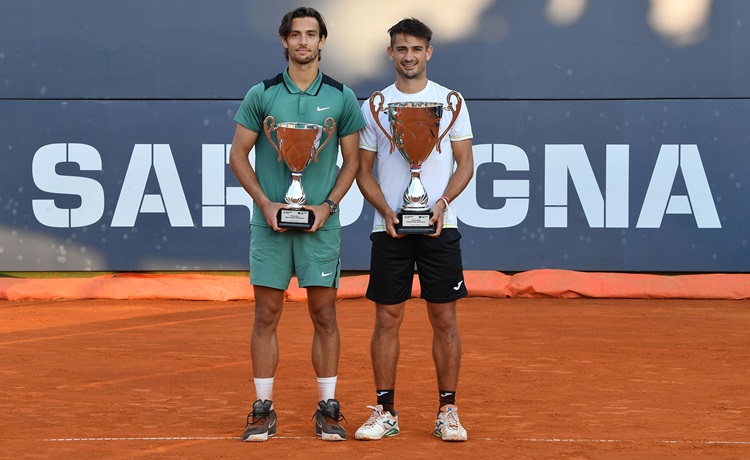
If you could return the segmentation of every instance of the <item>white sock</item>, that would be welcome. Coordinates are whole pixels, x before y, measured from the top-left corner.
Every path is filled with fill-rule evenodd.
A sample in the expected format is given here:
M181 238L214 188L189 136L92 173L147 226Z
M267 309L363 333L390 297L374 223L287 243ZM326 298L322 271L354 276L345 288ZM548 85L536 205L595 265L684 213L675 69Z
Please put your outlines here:
M318 390L318 401L326 401L330 399L335 399L335 391L337 380L337 376L332 376L334 377L317 378Z
M269 378L254 378L254 381L256 393L256 398L260 400L269 400L273 401L273 390L274 378L273 377ZM273 409L273 404L271 408Z

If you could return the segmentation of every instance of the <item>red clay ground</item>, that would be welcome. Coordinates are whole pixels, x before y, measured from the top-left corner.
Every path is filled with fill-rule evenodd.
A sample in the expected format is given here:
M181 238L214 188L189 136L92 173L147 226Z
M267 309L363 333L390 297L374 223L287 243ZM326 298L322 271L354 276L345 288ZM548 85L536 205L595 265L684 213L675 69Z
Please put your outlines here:
M703 300L499 299L470 298L460 301L459 318L464 351L458 401L462 421L470 433L468 443L445 444L431 434L438 399L430 350L431 334L422 301L410 299L402 333L402 349L396 397L403 433L398 437L376 442L326 443L315 439L312 418L317 394L310 359L311 326L304 303L287 302L280 327L281 362L276 378L275 403L279 417L279 435L265 443L243 443L238 440L253 397L248 343L254 309L249 302L87 300L83 301L0 301L0 458L236 458L267 455L271 458L435 458L444 454L464 458L553 459L750 458L750 309L745 301ZM367 300L340 300L338 319L343 338L337 397L341 400L350 436L369 414L365 406L375 401L368 350L374 310Z

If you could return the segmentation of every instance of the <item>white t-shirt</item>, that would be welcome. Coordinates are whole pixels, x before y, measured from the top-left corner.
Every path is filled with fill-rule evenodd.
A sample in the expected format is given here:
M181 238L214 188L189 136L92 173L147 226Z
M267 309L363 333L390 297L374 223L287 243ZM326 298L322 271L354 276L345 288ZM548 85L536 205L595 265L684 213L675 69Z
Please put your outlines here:
M411 175L410 166L396 148L390 154L390 142L375 122L371 112L369 99L362 104L362 110L367 126L360 131L360 148L376 152L377 181L389 206L396 212L403 206L403 194L409 183ZM454 159L451 142L473 138L468 108L460 95L463 103L456 122L441 142L441 154L435 148L423 164L420 177L428 196L428 205L431 209L441 197L453 173L454 167ZM384 96L383 108L394 102L430 102L441 103L445 106L440 123L440 130L438 136L442 134L455 114L447 108L447 96L452 91L428 80L426 87L418 93L406 94L399 91L394 84L381 91ZM457 227L457 216L448 207L444 214L444 228ZM381 215L376 210L373 222L373 232L382 231L386 229ZM382 111L378 113L382 127L390 133L387 113ZM451 100L455 111L457 104L454 96ZM376 99L375 103L379 105L380 100Z

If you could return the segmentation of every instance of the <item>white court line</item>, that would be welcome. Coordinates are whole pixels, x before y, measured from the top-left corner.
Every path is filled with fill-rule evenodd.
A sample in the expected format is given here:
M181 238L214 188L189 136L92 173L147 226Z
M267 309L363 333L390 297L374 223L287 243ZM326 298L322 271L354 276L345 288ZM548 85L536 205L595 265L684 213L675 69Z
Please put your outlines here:
M527 438L525 439L519 439L519 441L534 442L549 442L572 443L613 443L628 442L630 441L625 441L609 439L571 439L551 438L547 439L539 438Z
M240 437L228 437L206 436L187 436L185 437L110 437L88 438L53 438L43 439L44 442L74 442L97 441L137 441L164 440L168 441L181 440L219 440L240 439Z
M69 438L51 438L43 439L44 442L81 442L104 441L174 441L207 440L241 440L239 436L230 437L222 436L184 436L180 437L115 437ZM542 438L523 438L515 441L532 442L561 443L635 443L642 441L626 440L604 439ZM750 441L727 441L707 440L703 441L689 440L662 440L653 442L671 444L742 445L746 445L750 446ZM297 440L304 439L317 439L317 437L274 436L273 439ZM478 438L484 441L498 441L507 442L508 440L497 438Z
M542 438L526 438L524 439L518 439L518 441L535 442L548 442L571 443L632 443L641 442L643 441L627 440L601 439L572 439L550 438L546 439ZM694 440L661 440L656 442L670 444L696 444L719 445L750 445L750 441L722 441L708 440L704 441Z
M713 445L750 445L750 441L704 441L700 442L692 441L660 441L663 443L686 444L690 444L703 443Z
M211 436L186 436L182 437L114 437L82 438L49 438L41 440L44 442L78 442L101 441L173 441L196 440L241 440L239 436L233 437ZM315 439L318 437L303 437L281 436L273 436L272 439Z

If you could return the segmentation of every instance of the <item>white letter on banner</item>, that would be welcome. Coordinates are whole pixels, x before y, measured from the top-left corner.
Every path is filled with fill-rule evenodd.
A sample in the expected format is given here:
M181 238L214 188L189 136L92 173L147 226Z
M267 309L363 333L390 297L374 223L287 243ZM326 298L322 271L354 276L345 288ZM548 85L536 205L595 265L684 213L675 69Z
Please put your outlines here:
M102 217L104 210L104 192L100 183L92 178L58 175L55 169L57 164L69 162L78 164L82 171L102 171L102 166L100 153L90 145L73 143L69 144L59 143L44 146L37 150L32 161L32 176L35 184L40 190L51 193L80 196L81 204L78 208L70 209L61 209L56 206L54 199L38 199L32 200L32 206L35 217L40 223L49 227L61 228L82 227L95 223Z
M637 228L660 228L664 214L694 214L698 228L721 228L720 222L700 156L696 145L663 145L660 150L639 218ZM688 195L670 195L679 166L682 171Z
M507 144L484 144L473 146L474 166L474 174L466 188L452 203L461 222L473 227L482 228L508 228L519 224L527 217L529 203L529 180L493 180L493 198L506 198L505 206L498 209L485 209L480 206L477 199L477 184L478 176L477 171L480 165L493 162L505 165L507 171L529 171L528 157L522 149L516 146Z
M637 228L659 228L664 214L665 214L671 191L679 164L679 149L678 145L663 145L659 152L637 224Z
M697 145L681 145L680 156L680 163L688 194L693 210L698 228L721 228L720 220L715 205L708 180L701 160Z
M606 177L605 226L608 228L628 228L629 224L629 145L607 145L606 150Z
M135 225L137 214L141 212L146 213L167 213L171 226L176 227L190 227L194 226L169 145L165 144L136 144L134 148L114 214L112 223L112 227L131 227ZM147 180L152 167L163 194L145 194Z
M585 215L591 228L602 228L604 224L604 200L597 183L583 145L578 144L574 145L552 144L545 146L545 227L553 228L560 227L567 227L568 186L567 182L568 172L578 195Z
M225 205L240 205L247 207L252 217L252 199L242 187L226 187L226 170L229 163L229 154L232 144L203 144L202 152L202 227L225 227ZM249 157L251 164L254 164L254 147L250 152Z

